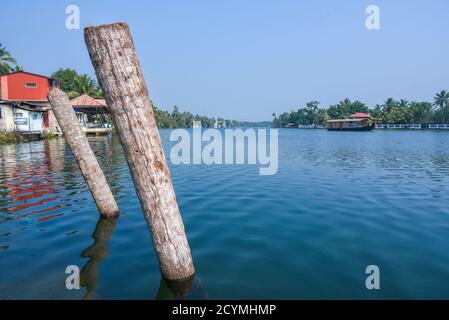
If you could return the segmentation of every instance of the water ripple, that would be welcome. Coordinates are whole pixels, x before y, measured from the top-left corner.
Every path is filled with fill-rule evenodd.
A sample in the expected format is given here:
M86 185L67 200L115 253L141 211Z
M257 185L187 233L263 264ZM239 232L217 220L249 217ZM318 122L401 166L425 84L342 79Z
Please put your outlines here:
M196 295L221 298L449 298L446 284L449 280L449 254L446 249L449 238L449 133L399 131L362 133L338 133L319 130L286 130L279 132L279 172L274 176L259 176L257 167L248 165L230 165L216 166L194 165L171 166L173 181L197 270L202 279L188 284ZM179 295L177 289L161 280L149 233L138 202L123 153L116 136L107 137L97 136L89 139L114 193L122 214L115 222L98 219L98 211L68 148L63 139L0 146L0 299L24 298L110 299L123 298L151 299ZM382 290L374 294L364 288L365 266L377 264L382 272ZM82 271L82 291L65 290L65 267L72 264L78 265ZM162 130L165 150L169 155L168 130Z

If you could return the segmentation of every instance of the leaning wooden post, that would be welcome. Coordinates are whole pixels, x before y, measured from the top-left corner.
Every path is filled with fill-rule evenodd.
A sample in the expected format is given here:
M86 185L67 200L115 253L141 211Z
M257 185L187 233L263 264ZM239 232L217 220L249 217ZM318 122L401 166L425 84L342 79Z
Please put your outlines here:
M153 242L158 258L162 275L166 278L172 280L180 280L192 277L195 272L188 242L172 184L170 173L167 165L155 119L154 113L148 91L128 26L122 23L85 28L85 40L96 74L105 97L119 136L142 208L153 238Z
M66 140L71 148L74 157L91 192L99 210L102 215L107 217L118 216L119 210L102 170L99 165L97 160L81 127L74 111L66 94L58 88L51 88L48 96L51 107L62 130Z

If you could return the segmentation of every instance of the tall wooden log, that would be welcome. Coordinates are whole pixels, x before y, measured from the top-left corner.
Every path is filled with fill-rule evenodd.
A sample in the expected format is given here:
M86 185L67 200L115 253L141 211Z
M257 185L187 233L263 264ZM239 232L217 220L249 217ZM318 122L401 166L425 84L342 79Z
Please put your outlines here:
M165 157L155 119L153 108L128 26L122 22L114 24L89 27L85 29L85 41L101 87L106 99L124 151L145 218L152 234L153 242L158 258L162 275L166 278L172 280L180 280L192 277L195 273L190 250Z
M119 210L106 179L90 146L67 96L63 91L57 88L51 88L48 96L50 104L58 122L71 149L74 157L91 192L101 215L108 217L116 216L119 214Z

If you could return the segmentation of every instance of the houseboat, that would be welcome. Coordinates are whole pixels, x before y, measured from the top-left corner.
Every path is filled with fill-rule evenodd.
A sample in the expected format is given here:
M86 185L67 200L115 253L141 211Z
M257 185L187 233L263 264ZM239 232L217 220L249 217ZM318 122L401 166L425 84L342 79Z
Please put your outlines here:
M327 130L332 131L369 131L373 130L375 126L375 122L369 114L361 113L355 113L344 119L333 119L327 121Z

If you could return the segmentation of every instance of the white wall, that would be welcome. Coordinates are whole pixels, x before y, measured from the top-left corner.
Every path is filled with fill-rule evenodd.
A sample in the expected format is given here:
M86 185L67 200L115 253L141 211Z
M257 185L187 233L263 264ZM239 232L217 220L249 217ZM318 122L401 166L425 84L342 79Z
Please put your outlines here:
M10 132L14 130L14 124L12 106L8 105L0 105L1 114L0 125L0 131L5 132Z

